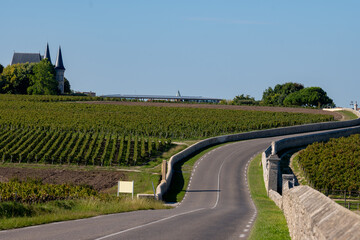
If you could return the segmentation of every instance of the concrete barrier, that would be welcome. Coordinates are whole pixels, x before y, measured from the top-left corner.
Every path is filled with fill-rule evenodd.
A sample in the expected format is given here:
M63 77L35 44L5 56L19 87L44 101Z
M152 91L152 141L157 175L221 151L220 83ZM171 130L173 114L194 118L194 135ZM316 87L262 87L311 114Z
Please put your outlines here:
M286 135L300 133L341 128L350 127L360 125L360 118L355 120L346 121L340 122L330 122L310 124L296 126L290 127L286 127L264 130L235 134L216 137L206 139L196 143L175 155L171 157L168 163L166 178L163 182L158 185L156 191L156 198L160 200L169 187L170 186L173 173L173 168L174 164L195 153L205 148L210 146L227 142L269 137ZM265 153L269 155L269 152Z

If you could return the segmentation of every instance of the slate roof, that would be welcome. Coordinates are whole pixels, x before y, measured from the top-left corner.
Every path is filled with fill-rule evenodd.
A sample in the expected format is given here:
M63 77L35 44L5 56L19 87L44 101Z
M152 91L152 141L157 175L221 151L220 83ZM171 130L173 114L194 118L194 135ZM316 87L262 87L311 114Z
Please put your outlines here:
M14 53L11 63L11 65L21 63L25 63L27 62L32 63L36 63L40 62L42 58L40 54L38 53Z
M49 48L48 42L45 50L44 58L43 56L44 59L48 59L48 60L51 64L51 60Z
M65 70L63 63L61 51L61 47L59 47L59 49L55 65L55 69L60 69Z

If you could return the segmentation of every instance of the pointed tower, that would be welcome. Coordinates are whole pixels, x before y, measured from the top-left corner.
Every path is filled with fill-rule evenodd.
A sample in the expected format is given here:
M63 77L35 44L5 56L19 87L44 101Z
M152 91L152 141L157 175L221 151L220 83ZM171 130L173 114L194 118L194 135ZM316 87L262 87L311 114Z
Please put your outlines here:
M48 42L45 50L44 59L48 59L48 60L51 64L51 61L49 47Z
M62 55L61 51L61 47L59 46L58 54L57 57L55 65L56 80L57 80L59 84L58 86L60 90L61 94L64 94L64 75L65 69L63 65Z

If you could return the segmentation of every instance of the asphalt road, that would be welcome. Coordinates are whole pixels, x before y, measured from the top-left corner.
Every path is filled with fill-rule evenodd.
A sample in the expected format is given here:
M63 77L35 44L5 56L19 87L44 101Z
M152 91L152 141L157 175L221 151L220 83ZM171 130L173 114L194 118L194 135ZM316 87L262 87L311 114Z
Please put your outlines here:
M18 240L25 239L47 239L64 239L68 240L77 239L166 239L246 239L256 217L256 210L250 196L246 178L246 171L249 161L253 156L267 148L274 139L279 139L283 137L257 139L233 143L222 146L213 150L198 160L194 168L189 187L184 199L176 208L168 210L151 210L107 215L79 220L61 222L0 232L0 240L14 239Z

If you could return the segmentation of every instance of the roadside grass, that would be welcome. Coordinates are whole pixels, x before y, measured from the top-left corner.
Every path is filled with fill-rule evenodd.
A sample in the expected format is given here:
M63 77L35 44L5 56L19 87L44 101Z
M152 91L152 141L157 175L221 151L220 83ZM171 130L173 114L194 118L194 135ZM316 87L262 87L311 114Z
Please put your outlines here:
M357 115L356 115L353 113L349 111L343 110L339 111L336 111L336 112L341 114L341 116L342 114L344 118L343 119L344 121L349 120L353 120L358 118Z
M126 197L118 198L112 197L107 199L99 199L95 198L89 199L65 200L48 202L43 204L25 204L13 202L6 202L0 203L0 230L10 229L36 225L54 222L78 219L92 217L100 215L132 211L140 210L159 209L165 209L169 207L164 206L162 202L149 199L136 199L132 200L131 197Z
M256 206L258 214L250 235L249 240L255 240L260 239L264 240L268 239L275 240L291 239L290 237L288 228L286 220L282 212L275 204L267 195L263 179L262 167L260 165L261 155L257 155L251 162L249 166L248 173L248 179L250 191L253 200Z

